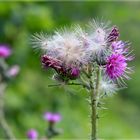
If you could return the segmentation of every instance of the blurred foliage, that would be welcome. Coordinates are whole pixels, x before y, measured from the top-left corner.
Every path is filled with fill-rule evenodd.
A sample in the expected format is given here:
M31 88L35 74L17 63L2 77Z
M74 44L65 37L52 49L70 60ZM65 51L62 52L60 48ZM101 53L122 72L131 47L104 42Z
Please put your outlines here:
M96 18L103 18L105 21L110 20L119 27L122 40L131 40L136 59L129 65L134 65L135 72L132 76L132 80L128 81L128 88L121 91L116 95L104 100L105 104L104 106L108 108L100 113L99 128L99 137L114 140L122 138L140 138L140 120L139 122L140 114L140 89L139 85L140 79L140 65L139 61L140 57L140 46L139 48L140 41L139 36L140 30L139 26L140 22L140 2L98 2L80 2L75 2L0 2L0 43L5 43L10 45L13 50L12 56L7 60L9 64L16 63L20 65L21 69L20 75L13 81L9 85L5 94L5 101L6 109L5 107L6 118L17 138L26 138L26 131L31 128L34 128L38 130L40 135L44 135L44 131L46 128L47 123L45 123L42 116L45 111L58 111L63 117L62 121L57 126L64 129L64 134L58 137L60 140L68 138L74 139L84 139L88 138L90 131L88 102L85 100L88 96L86 92L83 89L79 90L79 87L73 88L62 87L48 88L48 85L54 83L51 79L52 71L46 71L41 68L40 58L40 54L31 48L31 37L34 33L44 31L42 32L52 33L56 29L65 25L67 26L78 23L84 25L89 19ZM0 131L0 136L2 139L3 136Z

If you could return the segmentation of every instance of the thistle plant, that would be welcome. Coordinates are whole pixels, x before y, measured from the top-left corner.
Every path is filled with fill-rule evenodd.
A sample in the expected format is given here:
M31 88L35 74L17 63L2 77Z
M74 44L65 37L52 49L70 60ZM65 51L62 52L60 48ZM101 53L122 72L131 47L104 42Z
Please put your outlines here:
M121 88L126 87L125 78L126 80L130 79L128 75L132 72L132 68L128 67L128 62L135 58L131 54L130 48L130 44L128 41L124 41L120 40L120 34L118 28L115 26L109 27L111 23L98 22L94 20L89 23L87 28L82 28L78 25L74 26L69 29L65 28L63 30L59 30L55 31L53 35L49 36L45 34L41 33L42 34L36 34L33 38L33 46L36 48L40 48L42 51L41 59L42 65L45 69L53 69L54 71L53 79L59 83L51 86L67 85L78 85L87 89L90 101L91 113L91 140L97 140L97 121L99 117L98 112L99 107L101 107L101 100L105 97L117 92Z
M60 121L61 121L61 115L58 113L45 112L44 117L44 121L45 119L48 123L48 127L46 132L46 136L49 140L50 139L60 134L61 132L61 130L60 129L56 129L55 126L56 123Z
M58 135L62 132L61 131L60 129L56 129L55 126L56 123L60 121L61 121L61 115L59 113L45 112L43 116L44 120L48 122L48 126L46 131L45 133L45 137L39 138L37 130L33 129L29 129L27 132L27 138L30 140L49 140Z
M4 100L5 90L8 83L8 82L18 74L20 69L18 65L9 66L7 62L6 61L7 58L11 55L12 51L8 46L4 44L0 44L0 125L1 129L4 133L6 139L12 140L16 139L15 138L5 118L4 111L5 111L4 104Z

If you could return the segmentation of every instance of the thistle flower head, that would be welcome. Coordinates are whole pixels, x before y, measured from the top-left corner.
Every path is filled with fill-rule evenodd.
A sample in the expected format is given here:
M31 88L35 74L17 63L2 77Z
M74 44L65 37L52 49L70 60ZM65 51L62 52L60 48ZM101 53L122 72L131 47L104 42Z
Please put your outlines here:
M119 31L117 27L115 26L114 26L109 34L107 38L108 42L109 43L110 43L117 40L119 36Z
M11 49L6 45L0 45L0 58L6 58L10 56L11 54Z
M127 61L125 57L126 56L124 56L121 54L112 54L112 55L108 57L106 68L106 72L108 76L112 79L115 79L123 75L124 74L127 67L127 62L125 61Z
M44 115L44 119L51 123L55 123L60 121L61 119L61 115L57 113L46 112Z
M129 46L130 43L121 41L122 40L118 40L118 37L119 33L117 33L117 29L115 27L110 34L110 38L112 34L112 39L110 43L111 43L111 54L107 57L106 66L106 72L109 77L113 80L118 80L119 77L123 82L123 78L128 79L129 79L128 73L132 72L131 68L128 67L128 61L130 61L134 59L134 58L131 54L131 52L129 52L129 48L126 46ZM114 38L113 36L114 33Z
M41 59L42 61L42 63L45 68L49 68L49 67L53 68L57 71L60 71L62 68L62 62L56 59L55 59L52 57L45 55L43 55Z
M60 77L65 81L69 80L70 79L72 80L77 78L78 77L80 73L80 69L76 67L63 65L64 64L60 61L51 57L48 57L47 55L43 55L45 56L42 56L42 63L45 68L47 68L51 67L51 68L55 69L58 74L62 76Z
M29 140L37 140L38 136L38 132L34 129L30 129L27 133L27 136Z
M102 56L106 56L106 55L108 52L108 38L110 29L109 26L110 23L109 22L105 23L103 22L99 23L101 22L97 22L94 20L91 22L90 23L89 28L90 30L88 34L87 41L88 39L88 48L90 53L92 53L92 59L97 60L101 61L100 60L101 55Z

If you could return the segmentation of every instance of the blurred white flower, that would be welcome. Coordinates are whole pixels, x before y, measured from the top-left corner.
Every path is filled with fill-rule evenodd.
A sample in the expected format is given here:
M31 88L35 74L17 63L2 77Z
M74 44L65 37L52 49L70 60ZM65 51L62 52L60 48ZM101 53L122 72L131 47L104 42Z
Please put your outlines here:
M21 68L17 65L12 66L9 70L8 68L7 74L9 77L13 77L17 75L19 73L20 69Z

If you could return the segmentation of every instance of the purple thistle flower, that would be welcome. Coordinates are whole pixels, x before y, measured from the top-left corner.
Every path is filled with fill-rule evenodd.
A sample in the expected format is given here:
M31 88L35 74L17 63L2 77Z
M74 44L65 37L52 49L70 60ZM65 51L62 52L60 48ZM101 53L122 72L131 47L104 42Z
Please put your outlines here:
M62 65L60 61L46 55L43 55L42 58L42 65L46 68L50 67L51 68L55 69L57 73L61 75L63 77L67 79L74 79L78 77L80 73L80 70L77 68L69 66Z
M60 121L61 119L61 115L57 113L46 112L44 115L44 119L48 121L48 122L55 123Z
M113 27L107 38L109 43L117 40L119 36L119 31L117 27Z
M42 59L42 65L46 68L50 67L55 69L56 70L61 69L60 61L56 60L55 59L50 57L46 55L43 55L41 59Z
M6 58L10 56L11 54L11 49L6 45L0 45L0 57L2 58Z
M57 73L64 75L66 74L66 69L65 71L64 65L63 67L60 61L46 55L43 55L42 58L42 65L46 68L50 68L48 67L55 69Z
M109 77L114 80L115 79L120 77L124 74L127 67L127 61L126 63L127 60L125 56L121 54L111 54L113 55L109 56L107 61L106 68L106 72Z
M27 133L27 136L29 140L37 140L38 136L38 132L34 129L30 129Z
M62 65L60 61L46 55L43 55L42 58L42 65L46 68L50 68L48 67L55 69L57 73L62 75L63 76L67 74L66 71L65 67L63 66Z

